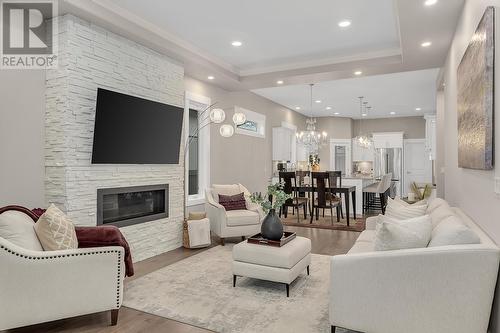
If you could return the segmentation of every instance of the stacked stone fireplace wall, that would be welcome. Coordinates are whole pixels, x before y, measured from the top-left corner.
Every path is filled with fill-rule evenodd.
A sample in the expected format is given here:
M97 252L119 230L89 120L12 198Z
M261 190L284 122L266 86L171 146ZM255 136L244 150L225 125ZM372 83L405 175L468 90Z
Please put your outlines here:
M59 26L59 68L48 71L46 82L46 135L45 152L46 178L45 182L47 203L54 203L66 212L76 225L96 226L97 188L123 187L140 185L169 184L169 217L158 220L121 228L131 246L134 260L138 261L181 246L182 242L183 195L183 156L178 165L92 165L91 160L97 88L103 88L182 107L184 93L183 81L184 73L183 68L168 57L74 16L67 15L57 18Z

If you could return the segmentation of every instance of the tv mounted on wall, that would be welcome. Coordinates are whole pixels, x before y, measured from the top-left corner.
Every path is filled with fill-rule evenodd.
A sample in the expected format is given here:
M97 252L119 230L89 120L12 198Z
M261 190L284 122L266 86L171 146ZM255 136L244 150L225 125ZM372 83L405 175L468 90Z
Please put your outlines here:
M99 88L97 94L96 112L93 143L92 158L92 164L178 164L182 131L184 110L182 108Z

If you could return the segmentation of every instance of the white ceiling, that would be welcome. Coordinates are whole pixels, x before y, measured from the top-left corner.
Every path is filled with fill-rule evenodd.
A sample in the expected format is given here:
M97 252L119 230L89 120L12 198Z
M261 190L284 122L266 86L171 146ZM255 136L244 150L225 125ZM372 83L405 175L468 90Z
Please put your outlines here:
M322 116L331 116L361 118L358 96L363 96L372 108L366 118L378 118L412 116L416 116L435 112L435 102L436 80L439 69L429 69L424 70L337 80L318 83L313 86L313 108L311 114L310 103L310 85L293 85L282 87L267 88L252 90L258 94L294 110L297 105L302 109L297 112L307 115ZM328 105L332 110L325 110ZM316 103L315 100L321 100L321 103ZM416 111L416 107L422 110ZM392 116L390 112L396 112ZM335 115L336 111L340 115Z
M218 0L203 1L197 0L141 0L110 0L115 4L130 11L158 27L199 48L205 53L231 65L240 73L254 73L266 68L284 64L310 62L341 57L378 53L396 52L400 48L396 15L393 0L311 0L307 1L273 0L254 0L250 1ZM346 18L353 22L352 26L342 29L336 24ZM237 40L244 43L241 47L232 47L231 42Z
M439 0L435 6L424 6L424 0L317 0L301 1L279 0L113 0L64 0L60 2L60 13L70 12L167 55L183 63L186 74L230 90L257 89L276 86L276 80L284 80L284 86L328 81L353 77L353 71L361 69L366 76L441 67L444 62L464 0ZM336 25L340 19L352 20L352 25L344 30ZM425 40L432 40L432 47L424 49L419 44ZM238 49L230 45L232 40L241 40L244 44ZM216 80L208 81L207 76L214 76Z

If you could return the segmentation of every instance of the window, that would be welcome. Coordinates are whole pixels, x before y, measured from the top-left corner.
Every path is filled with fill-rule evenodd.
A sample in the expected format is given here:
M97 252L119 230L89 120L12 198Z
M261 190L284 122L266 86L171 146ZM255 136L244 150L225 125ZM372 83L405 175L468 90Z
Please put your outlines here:
M188 195L195 195L199 193L199 156L198 115L198 111L189 108L189 141L190 139L189 148L189 159L188 182Z
M186 92L184 126L188 134L186 144L189 142L185 156L186 169L185 178L186 179L185 190L188 193L186 205L190 206L203 204L205 200L204 194L206 189L210 187L210 126L205 126L207 122L207 113L201 114L211 103L209 98L188 92Z

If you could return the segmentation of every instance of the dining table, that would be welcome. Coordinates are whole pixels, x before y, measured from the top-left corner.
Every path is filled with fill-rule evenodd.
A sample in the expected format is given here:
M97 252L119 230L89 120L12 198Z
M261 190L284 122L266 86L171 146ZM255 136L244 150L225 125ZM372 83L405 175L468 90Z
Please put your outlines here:
M350 224L350 203L352 203L353 213L353 217L356 221L356 186L339 186L335 187L327 187L326 190L328 192L342 195L343 193L344 197L346 210L346 218L347 226L351 225ZM294 191L295 190L300 193L307 193L309 199L314 198L313 190L313 186L307 184L303 184L294 187ZM312 213L311 208L310 209L310 213ZM312 207L312 205L309 206Z

